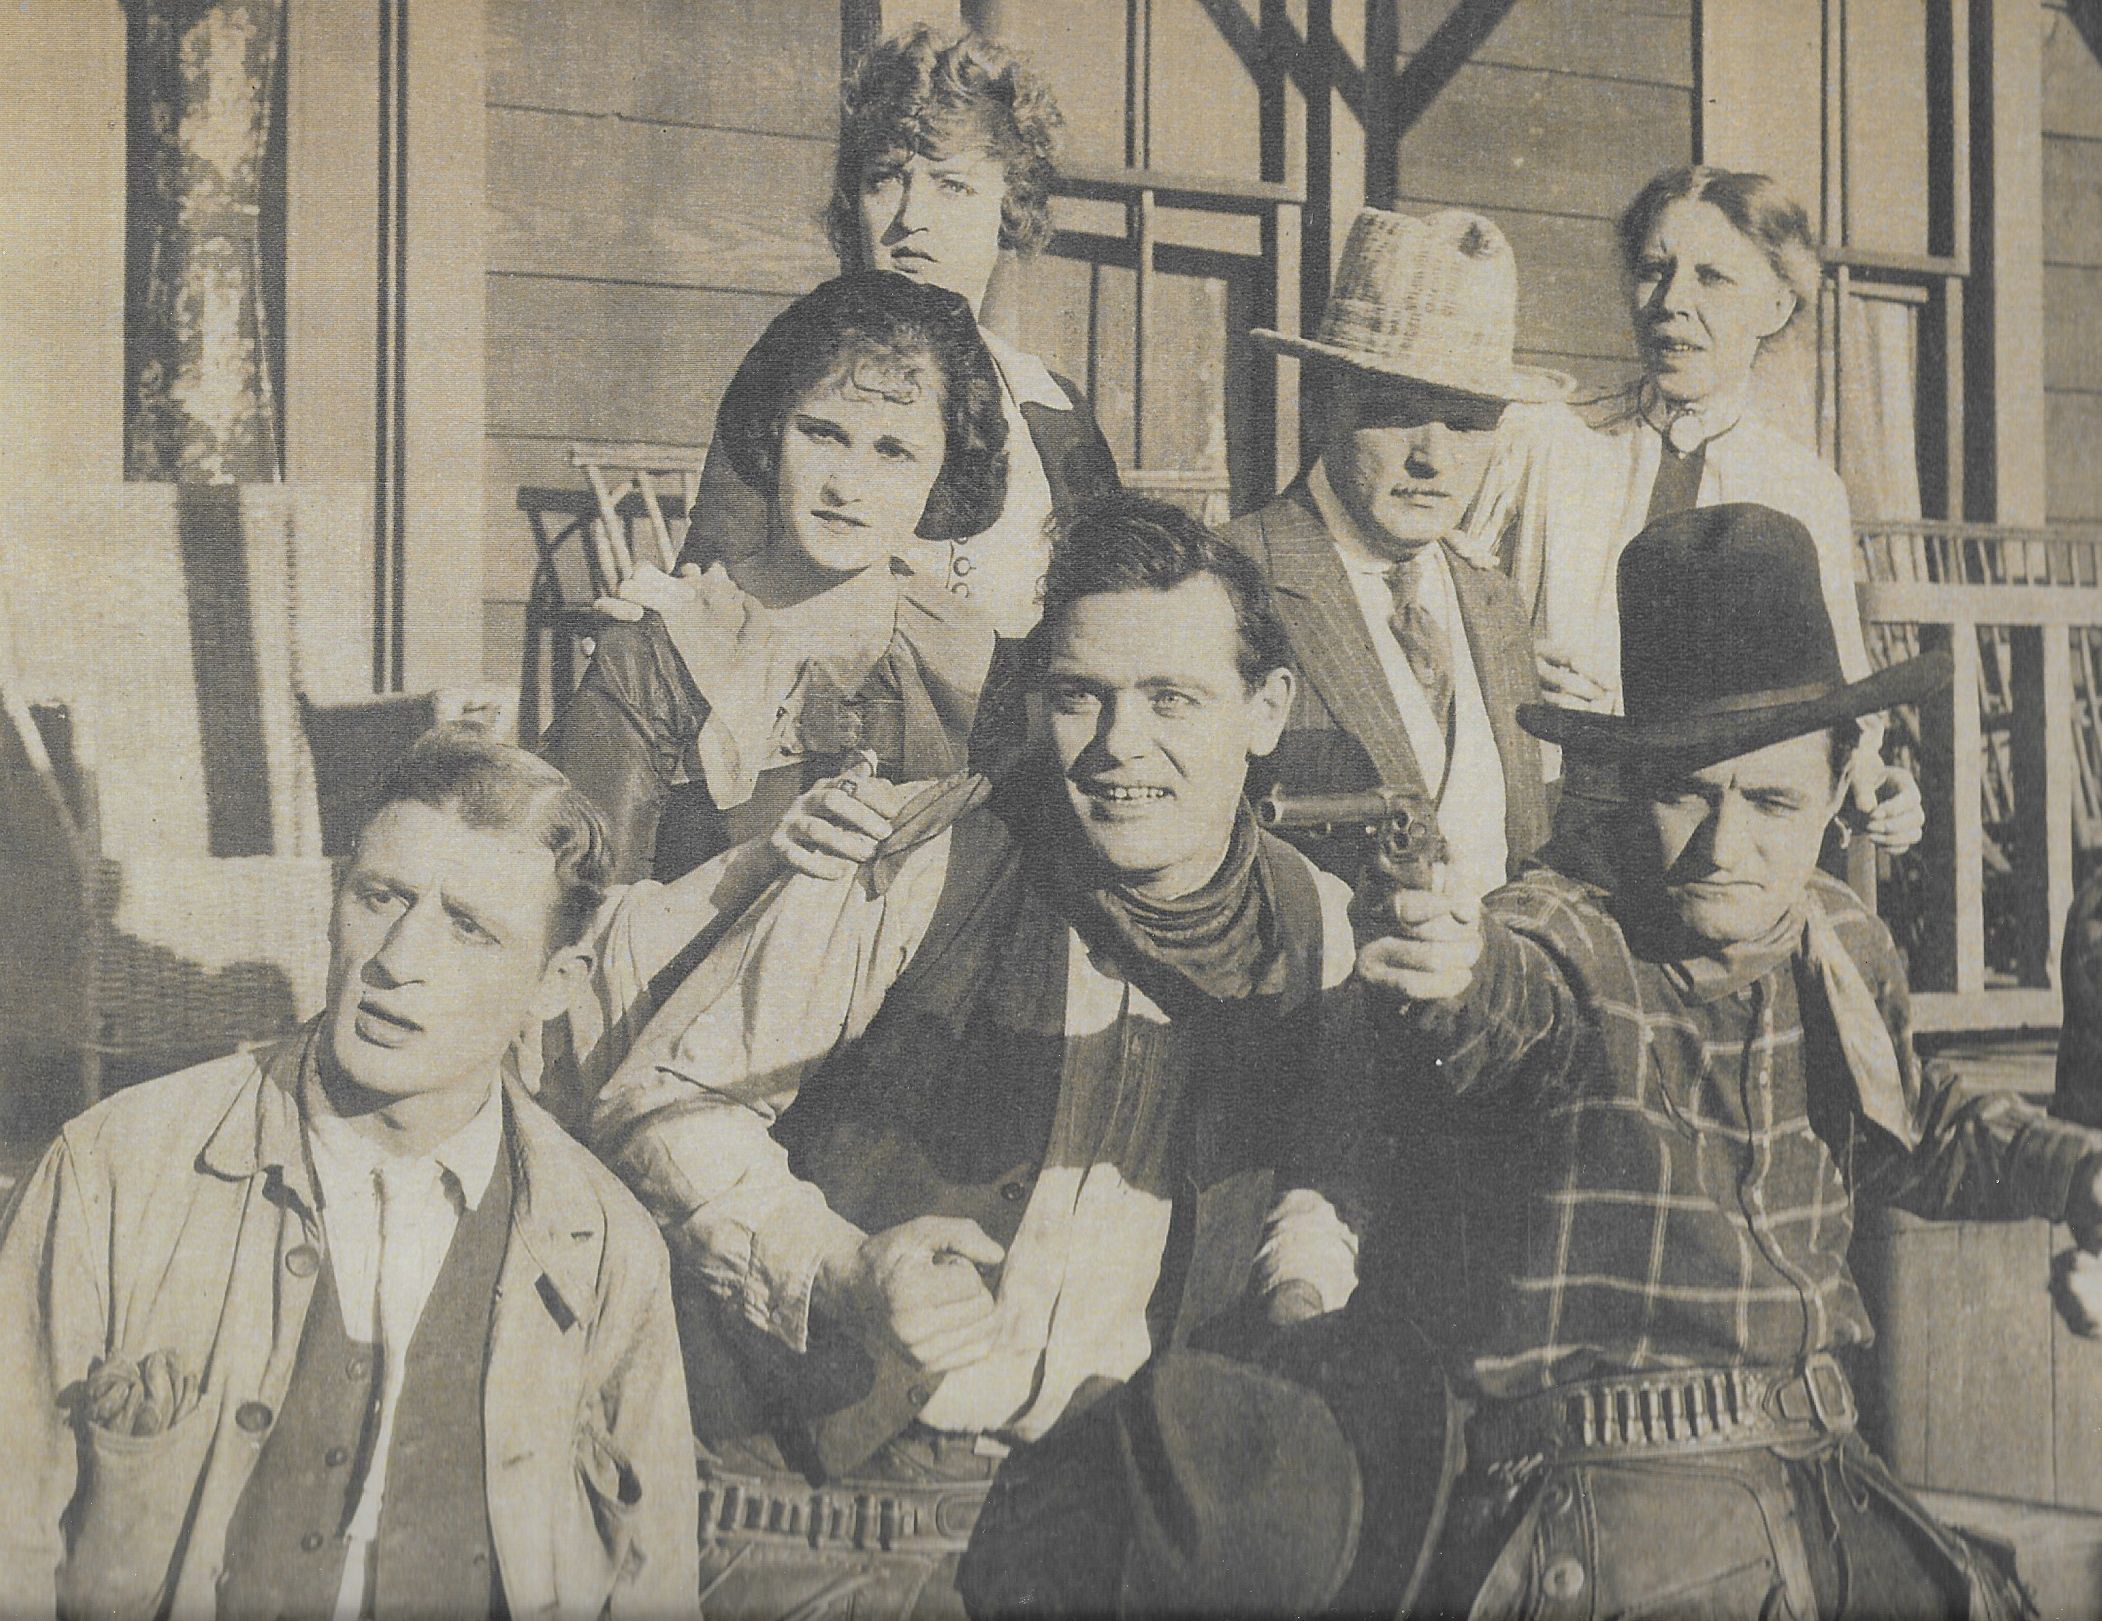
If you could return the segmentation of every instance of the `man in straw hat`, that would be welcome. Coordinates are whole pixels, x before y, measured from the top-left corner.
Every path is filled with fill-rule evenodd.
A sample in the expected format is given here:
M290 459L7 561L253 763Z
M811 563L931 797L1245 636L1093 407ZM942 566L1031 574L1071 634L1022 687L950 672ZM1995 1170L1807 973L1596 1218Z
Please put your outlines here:
M1468 1425L1468 1462L1433 1578L1454 1613L1890 1616L2027 1614L2009 1559L1930 1517L1856 1435L1854 1398L1838 1357L1873 1333L1847 1260L1857 1199L1934 1217L2068 1220L2083 1249L2102 1247L2102 1135L1920 1066L1912 1050L1904 967L1887 929L1816 862L1826 828L1844 804L1859 717L1924 696L1951 678L1945 656L1917 658L1848 682L1821 597L1815 545L1800 522L1762 506L1730 505L1671 514L1635 538L1619 566L1624 715L1525 705L1519 718L1535 735L1622 774L1626 803L1548 845L1535 869L1486 898L1408 888L1385 898L1359 970L1412 1066L1393 1091L1436 1089L1492 1117L1509 1177L1471 1195L1514 1205L1519 1225L1489 1268L1462 1361L1479 1404ZM2061 1303L2078 1327L2091 1268L2063 1268Z
M1537 744L1515 724L1516 705L1538 696L1533 648L1512 588L1491 563L1452 549L1477 492L1507 403L1561 398L1567 381L1513 365L1517 271L1508 242L1488 218L1456 209L1417 218L1365 208L1354 221L1316 337L1256 330L1257 343L1310 360L1320 456L1278 499L1223 531L1270 577L1303 680L1273 767L1277 782L1294 794L1392 787L1434 804L1458 880L1478 895L1502 882L1512 861L1545 839L1549 817Z
M1515 591L1493 561L1459 549L1463 518L1476 497L1508 403L1560 399L1567 380L1513 365L1517 268L1497 225L1475 213L1448 209L1420 218L1366 208L1354 221L1316 337L1256 331L1258 343L1308 360L1320 455L1279 498L1224 530L1269 576L1302 681L1269 774L1289 794L1335 793L1387 786L1434 806L1454 885L1476 897L1500 885L1548 836L1550 815L1538 743L1516 723L1517 706L1540 696L1531 637ZM1461 1193L1478 1178L1479 1139L1425 1102L1396 1134L1352 1132L1333 1157L1338 1182L1324 1189L1365 1234L1366 1307L1401 1304L1415 1324L1441 1341L1475 1287L1470 1258L1483 1246L1475 1229L1500 1213L1468 1210ZM1364 851L1322 840L1305 845L1316 860L1353 879ZM1390 1338L1391 1323L1365 1329L1368 1345Z

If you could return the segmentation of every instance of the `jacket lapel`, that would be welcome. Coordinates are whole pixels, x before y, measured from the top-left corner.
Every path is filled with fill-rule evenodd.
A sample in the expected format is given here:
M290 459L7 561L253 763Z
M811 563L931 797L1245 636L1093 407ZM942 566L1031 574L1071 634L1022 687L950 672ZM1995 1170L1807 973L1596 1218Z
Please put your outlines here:
M1259 514L1273 587L1302 674L1339 725L1363 746L1383 785L1420 795L1428 790L1349 581L1330 536L1301 479Z
M1504 776L1507 844L1511 866L1530 855L1547 839L1549 816L1539 744L1515 719L1518 704L1539 700L1537 669L1530 636L1518 608L1515 590L1500 572L1476 565L1448 550L1451 576Z
M560 1129L519 1089L507 1086L507 1150L514 1156L512 1228L500 1271L483 1392L486 1476L492 1537L508 1607L515 1617L552 1613L574 1596L562 1592L561 1525L548 1509L573 1482L577 1418L594 1393L585 1389L584 1363L595 1308L593 1286L603 1249L603 1221L591 1190L546 1147L546 1135Z

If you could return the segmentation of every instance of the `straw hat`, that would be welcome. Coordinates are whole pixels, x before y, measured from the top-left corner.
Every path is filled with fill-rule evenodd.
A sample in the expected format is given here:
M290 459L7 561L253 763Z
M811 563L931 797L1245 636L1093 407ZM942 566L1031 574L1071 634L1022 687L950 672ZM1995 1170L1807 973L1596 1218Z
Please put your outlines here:
M1843 671L1823 591L1817 548L1802 522L1762 505L1736 503L1672 513L1647 526L1625 549L1617 573L1624 713L1616 715L1531 703L1518 705L1517 718L1529 732L1572 753L1611 763L1664 756L1707 763L1747 753L1894 705L1915 702L1950 682L1953 663L1946 651L1917 655L1850 682Z
M1472 212L1448 208L1421 218L1367 208L1359 211L1347 239L1317 338L1308 339L1259 328L1250 335L1265 347L1301 356L1342 362L1372 373L1408 378L1461 392L1513 402L1538 403L1562 399L1574 385L1558 373L1514 366L1516 267L1508 242L1493 221Z

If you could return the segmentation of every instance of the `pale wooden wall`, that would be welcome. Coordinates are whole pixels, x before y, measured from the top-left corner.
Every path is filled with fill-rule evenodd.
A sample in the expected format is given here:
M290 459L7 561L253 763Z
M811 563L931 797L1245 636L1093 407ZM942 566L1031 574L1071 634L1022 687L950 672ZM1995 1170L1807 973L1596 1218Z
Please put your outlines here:
M1634 364L1612 222L1643 182L1664 168L1690 161L1694 152L1694 15L1691 0L1519 0L1449 76L1438 67L1442 48L1480 7L1451 0L1399 0L1400 93L1395 207L1413 213L1448 204L1479 209L1494 218L1510 238L1519 266L1519 342L1524 359L1569 372L1590 389L1616 385L1632 374Z
M2061 0L2051 0L2044 14L2043 99L2044 370L2049 449L2046 471L2047 512L2050 520L2102 521L2102 63ZM2087 6L2090 29L2102 28L2102 14Z
M841 6L831 0L488 0L488 205L484 671L492 681L517 682L533 552L515 494L524 485L582 486L564 453L574 438L705 444L718 398L746 349L787 301L837 271L822 228L836 128Z

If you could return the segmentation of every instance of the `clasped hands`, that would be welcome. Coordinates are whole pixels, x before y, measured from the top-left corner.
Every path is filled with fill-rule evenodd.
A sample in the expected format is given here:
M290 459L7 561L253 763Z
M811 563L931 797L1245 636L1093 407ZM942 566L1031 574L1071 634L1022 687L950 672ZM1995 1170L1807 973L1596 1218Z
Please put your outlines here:
M869 1235L821 1262L812 1291L812 1313L856 1335L873 1350L899 1353L925 1372L945 1373L977 1361L993 1349L1000 1331L995 1298L980 1269L999 1267L1006 1253L974 1220L925 1215Z

